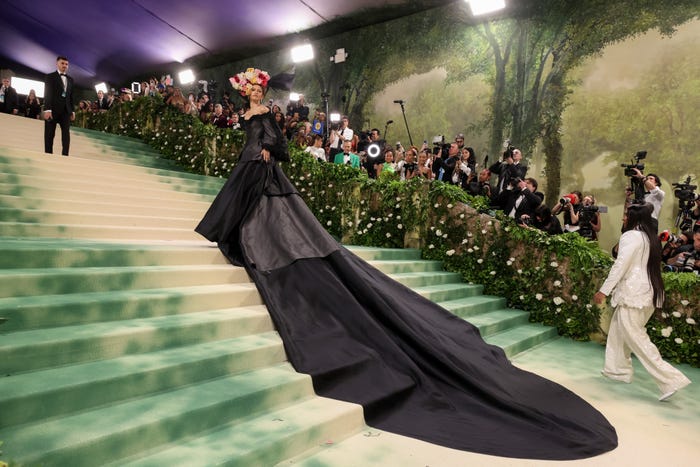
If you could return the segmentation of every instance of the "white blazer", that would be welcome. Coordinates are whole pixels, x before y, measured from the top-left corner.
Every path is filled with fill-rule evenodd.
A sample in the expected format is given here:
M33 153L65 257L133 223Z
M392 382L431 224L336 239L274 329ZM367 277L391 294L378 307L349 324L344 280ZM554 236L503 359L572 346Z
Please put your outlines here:
M613 307L620 305L636 308L643 308L653 306L653 288L647 272L647 263L650 251L648 241L645 234L638 230L630 230L622 234L619 242L618 255L600 291L607 296L612 292L611 303Z

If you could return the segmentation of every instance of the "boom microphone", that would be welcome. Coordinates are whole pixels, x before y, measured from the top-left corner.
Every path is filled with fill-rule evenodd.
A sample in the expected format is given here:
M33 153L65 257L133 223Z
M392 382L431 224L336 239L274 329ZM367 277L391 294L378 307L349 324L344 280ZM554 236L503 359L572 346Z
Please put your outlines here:
M392 102L399 104L403 104L404 102L404 100L395 100Z
M386 125L392 124L393 122L393 120L388 120L386 123Z

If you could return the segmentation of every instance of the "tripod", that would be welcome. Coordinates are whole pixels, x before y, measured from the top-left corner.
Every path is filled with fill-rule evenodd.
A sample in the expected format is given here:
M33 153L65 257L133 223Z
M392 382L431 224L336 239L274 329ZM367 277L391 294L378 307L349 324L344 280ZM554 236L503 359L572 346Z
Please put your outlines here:
M409 139L409 142L411 146L413 146L412 139L406 117L405 112L404 101L402 100L394 100L394 103L396 103L400 104L402 113Z

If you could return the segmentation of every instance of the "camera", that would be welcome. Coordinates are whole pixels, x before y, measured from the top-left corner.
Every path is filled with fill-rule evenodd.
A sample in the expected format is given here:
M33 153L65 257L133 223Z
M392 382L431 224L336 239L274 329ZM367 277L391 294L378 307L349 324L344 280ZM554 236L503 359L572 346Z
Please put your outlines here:
M575 205L579 204L579 200L577 195L573 193L572 193L565 195L559 199L559 202L561 206L565 206L569 204L573 204Z
M673 244L678 243L681 239L677 236L671 233L667 230L664 230L658 235L659 241L664 242L672 243Z
M625 168L624 175L628 177L635 177L636 173L634 169L638 169L641 173L645 168L644 164L640 164L640 160L645 159L647 155L647 151L639 151L634 155L634 160L632 164L621 164L621 167Z
M695 261L700 258L700 256L697 251L693 251L681 256L680 254L674 265L665 265L663 270L669 272L688 272L692 273L695 269Z
M674 196L682 201L695 201L697 198L695 192L697 185L690 185L691 178L689 175L683 183L673 183L672 185L674 188Z

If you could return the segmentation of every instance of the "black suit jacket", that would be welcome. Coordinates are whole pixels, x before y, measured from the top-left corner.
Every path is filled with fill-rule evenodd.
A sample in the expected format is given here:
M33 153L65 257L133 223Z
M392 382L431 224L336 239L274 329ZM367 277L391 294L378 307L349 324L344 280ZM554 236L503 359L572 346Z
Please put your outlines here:
M531 192L527 189L517 190L506 190L504 191L496 197L496 205L503 210L506 215L509 215L515 205L518 198L523 194L524 198L516 209L514 218L517 219L524 214L528 214L533 219L535 209L541 204L542 200L537 194Z
M51 110L54 118L58 117L65 114L69 115L74 112L73 93L73 80L70 76L66 76L67 80L67 86L65 90L59 73L56 71L47 75L45 79L45 86L44 111Z
M11 113L19 108L18 103L18 96L16 90L11 86L5 90L4 101L3 103L0 103L0 112L7 113Z

